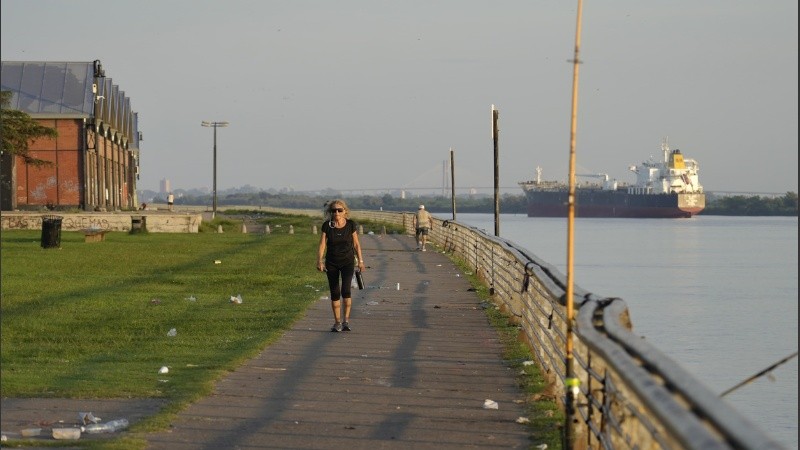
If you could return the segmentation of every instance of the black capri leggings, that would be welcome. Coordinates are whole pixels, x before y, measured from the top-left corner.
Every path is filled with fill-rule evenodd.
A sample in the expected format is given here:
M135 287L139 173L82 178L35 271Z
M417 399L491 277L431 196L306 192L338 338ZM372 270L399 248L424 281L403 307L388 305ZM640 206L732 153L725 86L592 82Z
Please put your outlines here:
M353 277L355 270L355 264L350 264L340 267L326 261L326 273L329 285L331 297L331 301L337 301L343 298L352 298L351 287ZM341 276L341 286L339 282Z

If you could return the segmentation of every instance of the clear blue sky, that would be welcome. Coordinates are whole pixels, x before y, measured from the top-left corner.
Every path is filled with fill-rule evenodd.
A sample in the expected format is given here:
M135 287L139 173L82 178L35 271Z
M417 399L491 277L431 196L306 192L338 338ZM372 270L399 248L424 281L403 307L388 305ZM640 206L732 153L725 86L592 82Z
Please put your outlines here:
M450 148L455 149L456 187L492 187L493 153L489 109L495 103L500 115L500 185L509 186L534 177L536 166L542 166L544 179L567 179L572 69L577 1L373 0L302 1L119 0L104 2L81 0L4 0L0 3L2 60L102 61L107 75L126 92L139 115L142 134L140 188L157 190L160 179L169 179L174 189L212 186L212 129L200 127L201 120L230 121L230 127L218 130L218 189L250 185L262 188L355 189L441 187ZM781 192L798 191L798 2L794 0L737 1L733 0L646 2L630 0L585 1L581 53L577 154L578 173L607 173L621 181L634 181L626 167L658 154L662 138L700 164L700 181L708 191Z

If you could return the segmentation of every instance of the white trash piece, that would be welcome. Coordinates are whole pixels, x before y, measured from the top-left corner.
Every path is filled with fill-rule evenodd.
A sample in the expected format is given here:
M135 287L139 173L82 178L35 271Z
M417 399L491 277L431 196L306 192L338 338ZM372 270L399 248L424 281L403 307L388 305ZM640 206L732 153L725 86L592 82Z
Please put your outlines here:
M177 330L174 328L173 328L168 331L167 336L171 337L175 337L177 334Z
M101 421L101 419L97 417L94 416L92 412L79 412L78 415L81 424L85 425L91 423L97 423Z
M169 372L169 370L167 366L163 366L159 369L158 373L161 374L165 374Z
M230 302L233 303L237 304L241 304L243 300L242 299L241 294L236 295L238 296L231 296L230 298Z
M59 440L76 440L80 438L81 434L81 430L78 428L52 428L52 438Z
M84 427L85 431L90 434L107 433L111 433L125 429L129 426L128 420L123 418L110 421L103 423L95 424L91 424Z
M491 409L495 410L499 409L499 406L497 402L490 399L486 399L484 402L483 407L485 409Z

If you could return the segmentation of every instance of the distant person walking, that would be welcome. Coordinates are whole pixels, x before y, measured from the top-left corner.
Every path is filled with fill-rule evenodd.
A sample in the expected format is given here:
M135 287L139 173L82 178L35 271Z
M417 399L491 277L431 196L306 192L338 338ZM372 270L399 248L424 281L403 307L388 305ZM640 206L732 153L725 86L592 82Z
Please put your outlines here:
M343 200L338 199L329 203L321 229L322 231L318 250L317 269L326 273L329 285L331 303L335 322L331 329L332 332L351 331L349 320L352 303L351 285L355 270L355 258L358 258L358 270L363 272L365 267L357 231L358 227L355 221L349 219L349 209Z
M167 197L168 209L171 211L173 211L174 199L174 195L171 193L169 193Z
M418 211L413 218L413 225L415 229L415 234L417 242L417 249L419 250L426 251L427 236L432 225L432 222L430 213L426 211L424 205L419 205Z

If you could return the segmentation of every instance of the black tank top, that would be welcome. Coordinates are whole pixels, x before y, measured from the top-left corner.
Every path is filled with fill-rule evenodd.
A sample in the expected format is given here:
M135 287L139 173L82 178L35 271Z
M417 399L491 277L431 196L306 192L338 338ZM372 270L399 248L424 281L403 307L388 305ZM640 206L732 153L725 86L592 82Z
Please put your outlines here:
M355 253L353 239L353 234L357 229L357 224L348 218L343 228L336 228L331 226L331 221L324 222L322 226L322 232L326 234L327 238L326 247L326 253L325 257L326 261L339 266L350 264L354 264Z

